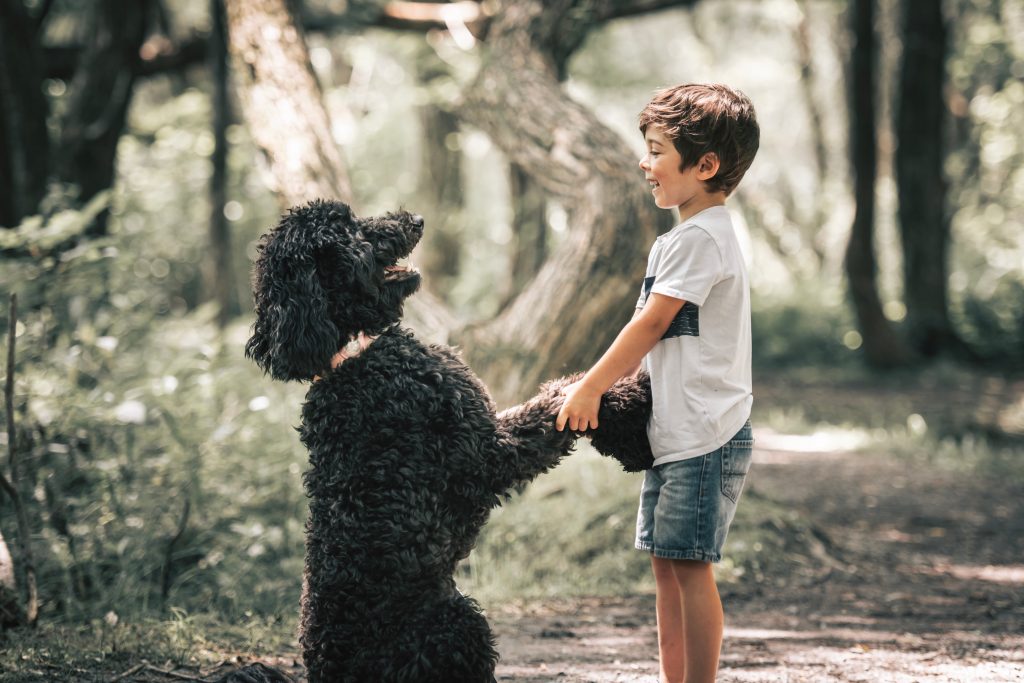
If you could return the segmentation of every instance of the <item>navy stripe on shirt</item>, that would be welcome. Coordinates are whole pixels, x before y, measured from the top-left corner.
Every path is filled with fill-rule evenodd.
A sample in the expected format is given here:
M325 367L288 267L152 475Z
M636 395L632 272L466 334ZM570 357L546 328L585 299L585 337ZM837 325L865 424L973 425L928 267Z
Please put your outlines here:
M684 336L699 336L699 306L687 300L678 312L661 339L666 339ZM644 302L646 303L656 278L653 276L644 278Z

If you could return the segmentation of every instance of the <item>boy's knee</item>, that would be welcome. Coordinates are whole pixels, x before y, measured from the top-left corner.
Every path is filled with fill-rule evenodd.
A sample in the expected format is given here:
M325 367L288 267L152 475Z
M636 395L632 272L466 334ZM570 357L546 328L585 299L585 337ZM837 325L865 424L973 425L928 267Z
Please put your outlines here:
M710 562L695 560L670 560L669 568L676 580L682 585L698 581L705 581L710 577L713 581L713 568Z
M651 556L652 570L657 583L675 580L675 572L673 566L673 560Z

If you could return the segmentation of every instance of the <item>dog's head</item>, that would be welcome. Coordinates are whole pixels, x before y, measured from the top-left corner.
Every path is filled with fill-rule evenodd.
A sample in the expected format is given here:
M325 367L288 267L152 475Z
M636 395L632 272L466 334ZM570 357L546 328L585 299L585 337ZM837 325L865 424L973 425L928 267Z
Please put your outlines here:
M262 238L254 272L255 326L244 352L277 380L302 380L326 373L333 355L360 331L374 336L401 319L404 299L416 291L421 280L418 272L397 263L411 252L423 234L423 218L400 210L373 218L356 218L344 202L317 200L301 207L290 209L277 226Z

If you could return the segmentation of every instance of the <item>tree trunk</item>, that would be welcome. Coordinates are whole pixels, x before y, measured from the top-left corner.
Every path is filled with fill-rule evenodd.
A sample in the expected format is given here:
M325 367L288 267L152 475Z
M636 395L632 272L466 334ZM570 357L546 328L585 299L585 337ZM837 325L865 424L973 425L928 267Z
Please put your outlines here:
M445 297L450 291L461 265L463 214L462 168L462 151L453 143L457 138L459 130L458 118L445 103L431 101L420 107L420 119L422 124L420 185L418 195L423 204L415 209L424 217L428 229L416 255L416 262L424 274L432 290ZM447 69L431 48L427 47L416 58L416 69L419 82L430 91L432 82L447 75Z
M240 83L240 97L250 132L265 156L274 190L286 206L304 203L318 197L339 199L351 203L353 199L346 168L331 133L332 129L301 31L285 0L226 0L230 45Z
M152 0L100 0L90 10L86 33L89 43L69 87L67 110L62 121L62 132L57 157L56 172L60 179L79 188L78 202L83 205L99 192L112 186L115 178L116 150L123 129L140 60L139 50L146 36L147 20L152 9ZM106 234L105 211L90 228L89 234Z
M815 257L815 271L820 274L826 262L826 254L822 239L828 216L832 209L833 200L827 193L830 183L829 165L828 161L830 152L824 129L825 115L815 93L815 84L817 77L815 66L815 55L811 40L813 29L809 15L811 9L805 0L799 0L798 5L800 17L794 36L799 57L801 90L806 104L810 128L809 132L814 154L817 182L814 199L810 202L812 212L810 216L811 224L819 231L809 241L809 245Z
M876 144L874 63L876 55L874 36L874 0L853 0L850 11L851 25L854 41L851 58L850 106L851 116L851 157L853 166L856 208L845 260L850 292L863 340L863 346L868 364L874 367L891 367L906 364L910 359L910 354L883 313L876 286L876 266L873 241L877 152Z
M465 331L460 338L471 365L481 374L499 401L513 401L530 392L542 379L585 368L601 354L631 315L643 273L647 250L660 229L672 223L672 214L657 210L636 167L635 155L613 132L599 122L594 115L569 98L559 84L558 61L565 58L563 36L585 33L581 18L597 15L599 3L578 1L507 0L502 2L489 31L483 63L475 83L467 93L464 114L471 123L487 133L512 161L533 178L547 195L563 204L570 218L567 238L526 290L492 322Z
M500 309L504 310L526 287L541 269L547 258L547 200L542 190L528 173L516 164L511 164L509 170L511 199L513 210L513 233L510 248L512 252L508 290Z
M0 0L0 189L0 226L15 227L27 216L36 213L37 207L46 192L49 168L49 135L46 124L48 108L42 89L42 53L38 43L36 23L28 14L22 0Z
M218 303L218 323L223 329L233 317L240 313L240 307L236 291L232 255L230 226L224 213L224 207L227 201L227 157L228 151L227 128L230 122L229 73L228 69L227 30L223 0L211 0L210 7L213 20L210 38L210 62L213 84L212 104L213 116L214 148L211 159L213 169L210 182L210 249L205 267L206 271L207 290Z
M25 604L25 623L30 626L35 626L38 618L38 594L37 579L30 527L21 491L24 484L20 469L20 461L17 449L17 431L14 418L14 398L16 355L17 294L11 293L9 302L6 378L4 389L7 444L10 480L0 472L0 487L11 500L14 508L18 531L19 559L27 596ZM11 596L9 591L5 591L2 600L9 606ZM10 609L5 604L4 611L9 613Z
M946 204L946 182L944 177L946 104L943 95L947 41L947 28L943 18L940 0L903 0L903 54L896 128L898 139L895 162L899 207L898 213L904 257L904 279L908 336L914 348L925 356L934 356L946 351L962 351L966 348L956 335L948 316L947 291L947 271L950 228Z

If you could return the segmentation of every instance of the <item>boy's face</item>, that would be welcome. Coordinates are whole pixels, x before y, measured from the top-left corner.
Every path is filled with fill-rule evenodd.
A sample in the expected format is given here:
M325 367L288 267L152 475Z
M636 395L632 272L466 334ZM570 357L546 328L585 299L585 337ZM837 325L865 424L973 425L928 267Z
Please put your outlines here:
M664 131L658 125L649 125L645 133L647 152L640 160L639 164L652 188L652 193L656 204L659 208L668 209L678 207L682 213L687 205L702 203L707 197L704 181L714 176L718 169L717 156L712 153L706 154L695 164L682 171L678 170L683 163L680 154Z

